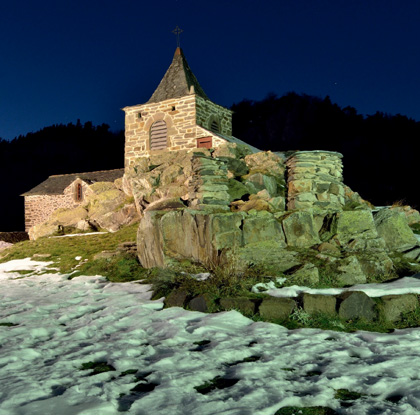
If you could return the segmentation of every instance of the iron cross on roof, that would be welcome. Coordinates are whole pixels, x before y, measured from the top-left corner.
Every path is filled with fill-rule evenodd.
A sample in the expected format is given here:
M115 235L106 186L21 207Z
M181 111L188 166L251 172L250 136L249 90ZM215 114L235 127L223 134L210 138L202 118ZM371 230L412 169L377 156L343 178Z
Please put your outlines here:
M175 29L171 32L174 33L177 37L177 47L180 47L180 35L183 31L184 30L180 29L178 25L177 25Z

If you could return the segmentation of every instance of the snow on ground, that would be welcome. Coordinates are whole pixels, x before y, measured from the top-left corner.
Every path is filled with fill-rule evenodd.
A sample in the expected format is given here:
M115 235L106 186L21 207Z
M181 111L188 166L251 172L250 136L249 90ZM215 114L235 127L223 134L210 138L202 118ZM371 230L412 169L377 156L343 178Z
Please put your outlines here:
M226 414L233 415L272 415L282 406L328 406L343 414L420 414L420 372L417 365L420 358L420 329L406 329L387 334L365 332L343 333L313 329L290 330L278 325L251 321L235 311L212 314L192 312L179 308L162 309L162 300L151 301L148 286L134 283L115 284L107 282L103 277L78 277L69 281L65 275L55 274L36 275L36 271L47 264L26 260L18 264L14 261L0 265L0 415L116 415L122 413L144 415ZM240 380L232 386L202 394L193 389L218 376ZM346 389L366 394L349 406L342 406L334 396L336 389ZM89 376L92 370L79 370L83 363L101 361L111 364L116 370ZM147 391L140 392L129 391L140 383L148 384ZM14 272L25 268L35 270L29 277ZM130 369L137 371L137 376L122 373ZM252 356L260 360L237 363ZM193 344L205 340L207 344ZM4 323L17 324L8 327Z
M84 233L70 234L54 236L51 236L51 238L56 238L73 237L86 236L93 235L97 235L109 233L109 232L104 231L106 232L94 232Z
M276 297L295 297L304 292L312 294L337 295L345 291L362 291L371 297L377 297L394 294L407 294L409 293L420 294L420 274L417 274L412 277L405 277L391 282L378 284L374 283L370 284L361 284L346 288L311 289L311 288L293 285L288 287L276 288L274 282L272 281L268 283L259 283L254 286L252 290L257 293L262 291L266 294ZM287 279L284 278L277 278L277 282L281 284Z

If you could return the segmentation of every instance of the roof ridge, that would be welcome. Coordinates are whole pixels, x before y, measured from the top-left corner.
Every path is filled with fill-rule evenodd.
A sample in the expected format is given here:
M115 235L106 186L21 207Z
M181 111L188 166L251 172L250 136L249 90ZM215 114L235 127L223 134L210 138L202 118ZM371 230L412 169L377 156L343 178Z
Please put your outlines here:
M120 170L124 170L123 166L122 168L106 170L102 170L86 172L75 173L61 174L47 176L50 177L60 177L74 175L80 175L85 174L98 173L115 171Z

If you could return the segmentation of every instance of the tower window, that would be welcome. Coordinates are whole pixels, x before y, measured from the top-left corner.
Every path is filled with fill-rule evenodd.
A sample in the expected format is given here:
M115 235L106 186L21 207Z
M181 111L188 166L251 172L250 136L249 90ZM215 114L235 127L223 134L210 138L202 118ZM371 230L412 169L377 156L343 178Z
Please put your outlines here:
M150 150L161 150L167 148L167 127L165 121L161 120L152 124L150 131Z
M76 185L75 194L75 198L77 202L81 202L83 199L83 188L81 183L77 183Z
M210 119L209 125L210 131L217 133L220 133L220 127L218 119L214 116L213 115Z

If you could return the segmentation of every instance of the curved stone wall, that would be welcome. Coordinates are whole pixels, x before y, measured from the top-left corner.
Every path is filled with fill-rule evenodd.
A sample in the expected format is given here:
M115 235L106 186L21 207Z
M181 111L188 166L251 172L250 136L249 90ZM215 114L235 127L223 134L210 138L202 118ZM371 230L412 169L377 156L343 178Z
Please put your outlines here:
M325 210L342 210L345 202L342 169L343 171L342 154L336 152L320 151L300 151L293 154L286 162L287 167L288 197L287 196L288 203L287 210L318 208Z

